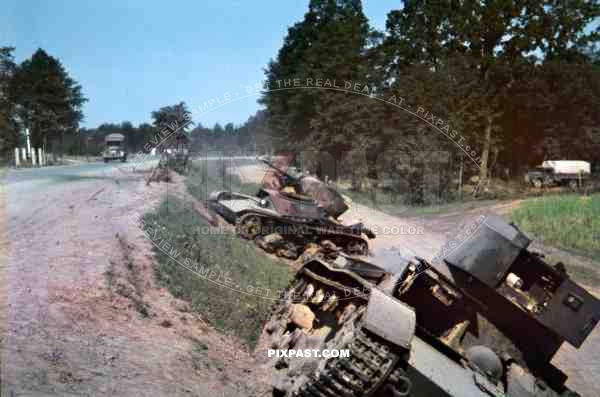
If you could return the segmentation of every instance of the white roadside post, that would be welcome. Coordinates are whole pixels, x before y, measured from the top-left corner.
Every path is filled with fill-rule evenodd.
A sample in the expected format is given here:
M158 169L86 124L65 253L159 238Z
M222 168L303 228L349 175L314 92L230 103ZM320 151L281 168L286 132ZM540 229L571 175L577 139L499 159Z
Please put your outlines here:
M20 167L19 149L20 148L15 148L15 165L17 168Z
M26 148L21 148L22 160L25 163L27 160L27 152Z
M31 151L31 156L32 166L35 167L37 166L36 157L36 152L34 148Z
M25 129L26 135L26 139L27 147L26 147L28 155L32 155L30 136L30 132L28 128Z
M38 148L37 150L38 154L39 165L44 167L45 163L43 155L42 148Z

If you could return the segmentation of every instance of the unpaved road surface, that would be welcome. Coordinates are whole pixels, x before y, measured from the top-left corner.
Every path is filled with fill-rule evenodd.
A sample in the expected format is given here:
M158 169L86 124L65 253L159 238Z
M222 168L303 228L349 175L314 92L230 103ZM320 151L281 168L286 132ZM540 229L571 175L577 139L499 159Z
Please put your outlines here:
M183 183L146 185L143 173L131 171L129 167L123 172L111 165L91 164L87 165L10 172L3 186L2 220L3 224L1 287L1 368L2 396L240 396L257 395L254 360L237 340L220 335L189 310L186 303L175 299L166 291L154 284L151 243L136 225L140 215L156 206L165 195L181 193Z

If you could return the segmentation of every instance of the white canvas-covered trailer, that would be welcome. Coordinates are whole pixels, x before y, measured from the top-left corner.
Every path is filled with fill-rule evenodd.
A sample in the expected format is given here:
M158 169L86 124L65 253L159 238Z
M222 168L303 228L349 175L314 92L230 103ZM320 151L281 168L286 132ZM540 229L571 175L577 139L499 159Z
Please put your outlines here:
M591 167L590 163L585 161L567 160L549 160L542 163L542 168L552 168L554 171L554 173L561 174L591 174Z

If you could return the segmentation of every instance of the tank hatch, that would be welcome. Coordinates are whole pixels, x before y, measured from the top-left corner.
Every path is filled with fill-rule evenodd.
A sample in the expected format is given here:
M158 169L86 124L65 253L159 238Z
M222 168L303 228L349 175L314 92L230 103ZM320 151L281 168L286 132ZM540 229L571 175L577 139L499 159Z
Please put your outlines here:
M530 242L529 238L516 228L495 215L479 216L475 221L464 224L459 230L456 236L448 241L442 252L442 256L445 262L466 272L475 277L488 286L495 287L503 280L509 268L521 251L527 248Z

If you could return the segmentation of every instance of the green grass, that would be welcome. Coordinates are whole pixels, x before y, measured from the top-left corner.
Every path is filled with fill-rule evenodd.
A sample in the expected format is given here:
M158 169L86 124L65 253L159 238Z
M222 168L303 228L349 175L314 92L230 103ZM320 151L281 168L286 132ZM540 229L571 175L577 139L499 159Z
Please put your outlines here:
M172 246L170 256L155 246L158 262L156 269L156 276L160 283L168 288L174 296L191 302L192 309L201 314L216 328L239 337L246 341L250 347L254 347L260 334L262 324L266 320L277 293L286 287L293 274L288 266L258 252L254 245L229 233L210 234L208 223L193 210L187 207L185 203L173 197L168 197L155 212L146 214L144 218L145 228L156 244L163 238ZM192 263L197 272L193 273L181 264ZM155 230L160 230L160 237L154 237ZM197 273L206 274L208 280ZM247 295L242 292L253 293L257 295Z
M235 175L226 174L225 170L228 165L227 162L219 160L217 161L199 161L192 163L186 182L187 189L193 196L200 200L206 200L211 191L234 191L250 195L254 195L260 188L260 184L250 183L244 183Z
M569 250L573 250L587 256L600 255L600 194L588 196L581 196L573 194L564 195L548 196L524 201L511 215L512 220L524 230L533 234L543 243Z

